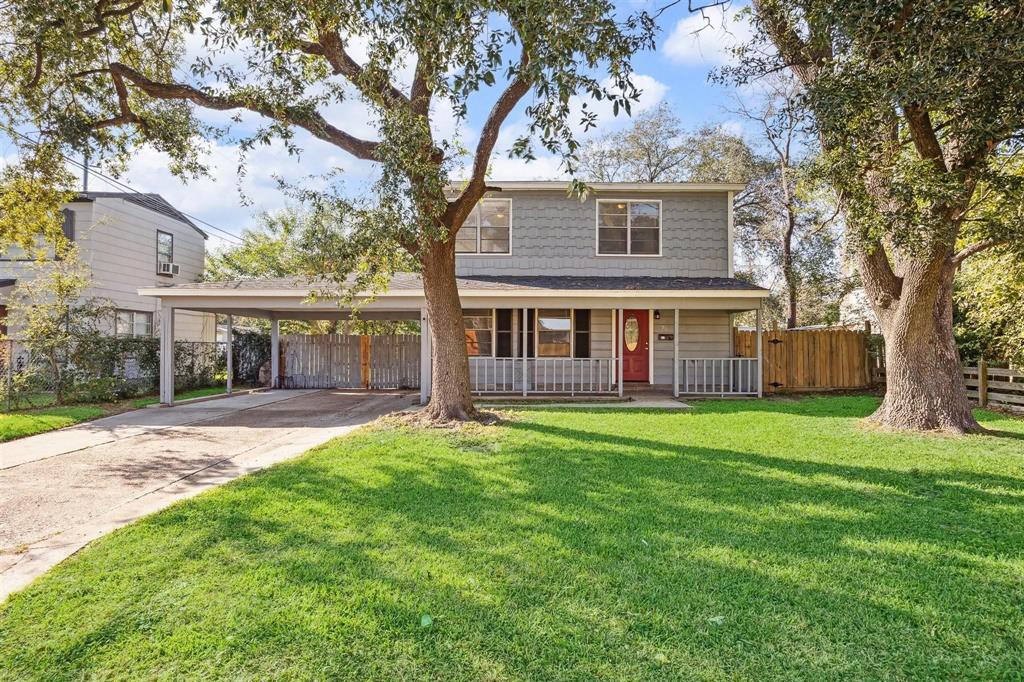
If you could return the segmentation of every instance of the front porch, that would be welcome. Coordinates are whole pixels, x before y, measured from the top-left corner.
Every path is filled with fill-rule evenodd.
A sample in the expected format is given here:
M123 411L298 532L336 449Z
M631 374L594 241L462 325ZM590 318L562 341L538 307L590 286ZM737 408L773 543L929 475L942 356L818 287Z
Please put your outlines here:
M630 386L659 391L675 396L761 396L761 346L754 357L735 357L731 334L733 314L754 310L760 330L763 290L725 278L602 278L477 277L460 279L471 389L478 396L624 396ZM229 336L235 316L267 318L270 324L270 384L272 388L353 386L419 388L421 402L428 402L431 390L431 333L422 293L416 275L396 275L388 291L355 302L357 313L328 299L310 300L311 285L294 280L191 284L140 290L161 300L161 404L174 402L173 311L181 309L226 315ZM347 320L357 316L361 320L419 321L418 354L409 335L401 343L377 341L387 337L344 337L320 344L319 337L282 341L280 322L288 320ZM232 357L229 352L227 393L231 392ZM390 348L386 357L378 348Z

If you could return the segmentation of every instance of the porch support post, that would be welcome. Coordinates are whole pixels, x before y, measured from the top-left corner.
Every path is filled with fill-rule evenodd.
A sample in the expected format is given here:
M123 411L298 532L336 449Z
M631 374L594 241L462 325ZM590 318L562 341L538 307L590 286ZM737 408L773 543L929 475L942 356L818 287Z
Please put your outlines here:
M279 388L280 358L279 327L279 321L276 317L271 319L271 328L270 332L271 340L271 371L270 388Z
M763 397L762 341L762 304L760 301L756 313L756 351L757 355L756 370L756 378L757 394L758 398Z
M616 322L617 353L618 381L618 396L623 398L624 394L623 365L623 359L624 343L623 339L624 333L624 308L617 309Z
M679 397L679 311L677 308L673 310L673 397Z
M160 403L164 406L172 406L174 401L174 376L175 372L174 357L174 308L162 302L160 313L160 364L159 383Z
M427 405L431 393L432 373L432 360L430 327L426 309L420 309L420 316L421 339L420 348L420 405Z
M231 314L226 315L226 382L226 392L229 396L232 392L233 386L233 318Z
M523 321L521 333L521 339L522 375L522 395L527 397L528 389L528 354L527 350L528 340L528 308L522 308L522 317Z

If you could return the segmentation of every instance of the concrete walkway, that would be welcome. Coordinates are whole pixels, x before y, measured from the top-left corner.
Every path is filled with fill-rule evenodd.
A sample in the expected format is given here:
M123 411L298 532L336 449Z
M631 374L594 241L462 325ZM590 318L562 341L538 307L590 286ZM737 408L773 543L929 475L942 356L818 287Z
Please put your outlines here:
M0 445L0 601L97 537L199 492L296 455L331 438L341 435L381 415L413 405L417 397L407 393L318 390L314 391L271 391L167 408L139 410Z

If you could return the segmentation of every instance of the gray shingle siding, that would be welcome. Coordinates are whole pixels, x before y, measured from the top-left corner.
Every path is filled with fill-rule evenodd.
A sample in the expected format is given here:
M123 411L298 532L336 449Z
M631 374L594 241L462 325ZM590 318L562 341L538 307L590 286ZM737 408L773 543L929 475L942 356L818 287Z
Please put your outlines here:
M724 192L708 193L606 193L598 197L591 195L582 203L559 192L505 192L492 195L512 199L511 220L512 256L458 256L456 272L460 275L562 275L728 277L728 194ZM658 199L662 201L662 255L658 257L613 257L596 255L596 198L607 199Z

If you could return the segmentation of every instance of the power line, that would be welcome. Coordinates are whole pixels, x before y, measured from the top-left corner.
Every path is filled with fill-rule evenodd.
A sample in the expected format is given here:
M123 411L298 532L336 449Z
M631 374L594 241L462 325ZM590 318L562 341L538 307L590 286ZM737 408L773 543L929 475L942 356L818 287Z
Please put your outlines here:
M84 170L117 188L141 195L146 194L127 184L106 175L61 152L60 155L68 162ZM190 214L175 207L179 213L211 229L224 234L228 238L238 244L244 243L239 236L196 216ZM27 136L16 130L8 129L9 132L35 146L39 143Z

